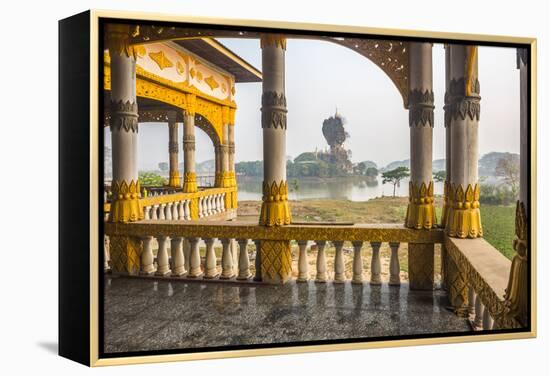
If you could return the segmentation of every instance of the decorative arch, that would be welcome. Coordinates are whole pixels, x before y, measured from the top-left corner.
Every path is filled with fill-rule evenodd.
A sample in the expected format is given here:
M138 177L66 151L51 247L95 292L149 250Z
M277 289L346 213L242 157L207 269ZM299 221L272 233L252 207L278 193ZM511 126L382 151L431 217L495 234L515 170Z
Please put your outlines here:
M381 69L390 79L402 96L404 107L408 109L408 97L409 53L408 42L396 40L370 38L344 37L334 37L310 35L302 35L284 34L289 39L308 39L332 42L348 48L360 54L370 60ZM144 44L159 41L190 39L227 37L238 38L260 38L260 32L254 31L243 31L208 29L197 29L181 27L165 27L158 25L139 25L129 40L134 44Z

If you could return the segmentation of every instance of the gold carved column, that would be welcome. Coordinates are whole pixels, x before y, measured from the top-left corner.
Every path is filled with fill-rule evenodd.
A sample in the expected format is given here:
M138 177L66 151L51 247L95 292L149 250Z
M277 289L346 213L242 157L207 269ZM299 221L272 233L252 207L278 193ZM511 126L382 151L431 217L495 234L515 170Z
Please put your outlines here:
M260 225L269 226L281 226L291 224L291 214L288 202L288 187L286 175L286 143L287 113L285 91L285 61L286 39L283 35L275 34L262 34L261 38L263 79L262 84L262 117L264 173L262 205L259 221ZM291 254L289 241L262 240L261 247L261 273L264 282L273 283L283 283L291 278Z
M448 46L450 50L450 79L447 93L446 108L445 114L450 128L451 160L450 184L448 186L448 215L445 225L447 235L460 238L474 238L481 237L483 233L479 205L480 189L478 179L478 133L480 114L480 86L478 78L477 53L477 46L457 45L452 44Z

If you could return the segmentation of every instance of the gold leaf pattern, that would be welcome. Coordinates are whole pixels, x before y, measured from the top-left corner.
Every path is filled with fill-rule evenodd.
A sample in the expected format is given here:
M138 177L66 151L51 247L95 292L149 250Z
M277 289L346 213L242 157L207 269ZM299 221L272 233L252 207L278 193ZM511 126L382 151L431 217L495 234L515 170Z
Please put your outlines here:
M434 200L433 195L433 181L429 181L428 186L423 182L421 183L420 187L411 181L409 184L409 202L405 218L405 225L410 228L421 229L430 229L436 226L437 223L433 204Z
M292 273L292 258L290 246L290 241L273 241L263 240L261 243L261 262L262 278L264 282L279 283L284 282L290 278Z
M152 60L156 62L160 69L162 70L166 68L173 67L173 63L168 59L162 50L158 52L151 52L150 51L149 56Z
M205 81L209 87L213 90L214 90L220 86L218 82L217 82L213 76L210 76L206 78Z

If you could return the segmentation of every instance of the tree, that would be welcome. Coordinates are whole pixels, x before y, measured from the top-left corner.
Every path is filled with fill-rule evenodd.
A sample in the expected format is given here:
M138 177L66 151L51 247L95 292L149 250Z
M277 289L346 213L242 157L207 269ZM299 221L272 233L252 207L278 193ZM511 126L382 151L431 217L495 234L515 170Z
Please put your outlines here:
M167 162L162 162L158 163L159 170L163 172L165 172L169 170L169 166Z
M445 181L446 177L446 171L444 170L440 170L433 173L433 177L436 182L441 182Z
M374 177L378 176L379 172L377 168L375 167L368 167L366 170L366 176L370 177Z
M361 162L357 164L355 168L356 169L356 173L360 175L364 175L366 171L366 164L363 162Z
M398 168L385 172L382 175L383 180L383 184L390 183L394 184L393 185L393 197L395 197L395 194L396 186L399 185L401 180L409 176L410 175L409 170L407 167L398 167Z
M495 172L496 176L502 177L505 184L509 186L513 194L517 195L519 191L519 187L520 171L519 160L510 155L506 155L498 161L495 168Z

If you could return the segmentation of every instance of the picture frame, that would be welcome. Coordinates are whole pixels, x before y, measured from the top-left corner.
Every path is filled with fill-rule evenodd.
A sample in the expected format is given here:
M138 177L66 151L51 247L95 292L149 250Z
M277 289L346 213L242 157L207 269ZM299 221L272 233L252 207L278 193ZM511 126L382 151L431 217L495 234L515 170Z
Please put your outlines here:
M59 21L59 240L59 354L84 365L95 366L403 346L527 338L536 337L536 38L371 28L351 26L208 18L127 12L92 10ZM344 241L352 242L354 269L366 241L376 256L378 243L397 244L391 253L397 255L400 242L408 244L408 290L434 290L434 243L441 246L442 294L451 301L451 310L465 322L471 317L472 331L381 335L292 341L131 350L105 351L105 327L106 284L123 280L131 283L210 284L254 286L295 284L304 270L299 260L307 255L309 241L315 241L317 274L308 278L333 287L342 281L354 298L353 282L362 287L370 285L355 268L351 279L338 280L338 262ZM285 169L284 134L275 134L287 128L287 106L284 94L284 52L287 38L312 38L338 44L362 54L382 69L399 91L409 115L411 146L411 182L405 225L291 222ZM446 44L463 64L449 63L450 74L458 75L453 86L448 78L445 127L477 127L479 120L479 88L477 84L477 46L497 46L517 49L518 74L520 78L520 109L519 198L515 213L514 255L508 260L480 236L478 175L448 168L442 215L451 225L436 222L432 186L420 178L429 164L421 152L431 140L424 131L413 131L415 125L433 122L433 99L423 93L432 76L423 67L433 43ZM220 174L210 192L198 190L195 170L186 165L174 191L151 196L139 188L136 168L114 167L109 192L105 191L105 162L100 153L106 142L101 123L109 122L117 131L137 134L138 122L148 115L152 120L186 124L189 115L194 126L215 133L220 151ZM232 222L206 225L209 215L223 214L223 221L237 217L237 183L231 153L238 146L229 134L235 123L234 99L229 91L238 82L264 82L261 123L264 130L264 157L272 154L274 162L264 169L263 195L258 224ZM151 50L137 51L134 46L152 46L155 42L169 44L176 52L189 51L182 61L192 56L204 66L203 88L174 84L161 75L154 76L135 63L141 53L162 70L164 65L176 72L180 69L170 57ZM265 75L214 38L221 37L260 39L266 62L268 82ZM205 242L205 250L193 241L184 255L181 243L170 243L171 259L168 263L168 239L237 239L222 242L222 256L215 255L213 242ZM324 248L329 241L335 246L334 276L327 284ZM155 118L153 100L181 110L174 118ZM477 143L476 132L450 136L458 146ZM119 154L132 139L123 135L114 141L119 148L116 159L133 158L134 154ZM447 154L447 159L472 163L472 156ZM234 271L225 281L222 277L231 253ZM216 78L227 73L229 78L225 96ZM251 265L247 252L235 251L255 247L256 265ZM118 51L121 61L105 60L105 51ZM372 276L381 260L372 255L371 285L378 285ZM121 72L134 72L133 80L123 81ZM157 242L156 256L144 238ZM149 113L137 113L138 98ZM105 252L104 235L110 236L109 255ZM208 267L218 270L208 282ZM162 265L173 273L158 275ZM143 267L146 253L152 270ZM167 205L171 208L161 212L154 206ZM191 65L182 65L189 78ZM189 151L184 161L195 159ZM399 280L399 269L390 276ZM120 96L113 100L113 86ZM392 280L381 283L388 290ZM249 275L254 266L256 280Z

